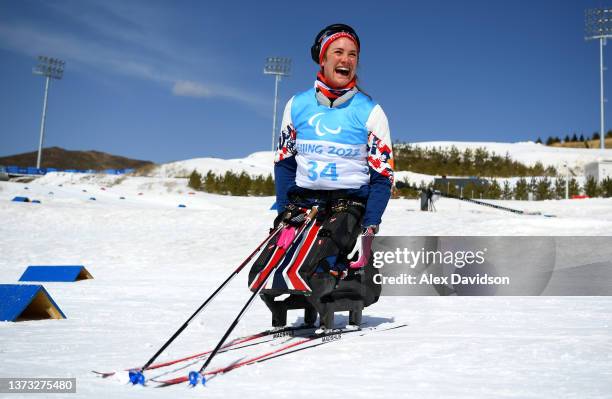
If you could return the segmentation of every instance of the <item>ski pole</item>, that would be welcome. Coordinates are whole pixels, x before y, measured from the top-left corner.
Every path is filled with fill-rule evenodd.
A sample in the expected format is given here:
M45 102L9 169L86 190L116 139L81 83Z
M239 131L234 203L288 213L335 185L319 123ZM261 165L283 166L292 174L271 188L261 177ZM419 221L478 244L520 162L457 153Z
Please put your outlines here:
M144 375L141 373L148 368L157 358L185 329L190 323L212 300L216 296L250 261L259 250L282 230L285 224L281 222L269 235L265 240L260 243L257 247L226 279L200 306L187 320L162 346L144 365L142 368L130 370L129 374L130 380L133 384L144 384Z
M202 378L202 383L204 384L206 380L204 376L204 372L206 368L210 363L238 323L242 317L246 312L255 298L266 284L269 277L274 273L276 269L282 262L286 254L286 250L292 245L285 247L279 247L276 264L268 270L267 274L263 278L260 283L253 291L253 293L247 302L243 307L214 349L208 357L203 365L198 372L193 371L189 373L189 380L191 385L197 385L200 376ZM315 206L310 211L291 244L300 241L298 240L306 229L315 218L319 208Z

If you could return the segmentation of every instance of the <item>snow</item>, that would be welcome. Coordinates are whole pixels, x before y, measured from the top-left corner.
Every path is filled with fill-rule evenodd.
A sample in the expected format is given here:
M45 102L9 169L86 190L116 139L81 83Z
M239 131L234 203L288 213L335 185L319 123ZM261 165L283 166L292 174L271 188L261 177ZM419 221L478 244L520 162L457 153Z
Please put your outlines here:
M165 172L153 177L94 176L54 173L29 183L0 182L0 283L16 283L26 266L38 264L84 264L95 279L73 283L47 283L43 284L69 318L60 320L0 323L0 377L77 377L77 394L53 395L70 398L196 397L225 398L325 397L498 398L609 398L612 387L612 300L608 297L385 297L364 311L364 322L371 324L407 323L405 328L343 340L236 370L211 380L206 387L191 389L183 385L161 389L126 385L124 372L120 378L101 379L90 373L142 365L249 253L264 238L275 214L268 209L275 199L219 196L199 192L191 195L185 179L170 176L175 170L166 164ZM419 212L417 200L391 200L380 230L383 235L609 235L612 230L612 199L596 199L532 202L493 201L508 207L555 214L556 218L519 215L448 199L436 202L437 213ZM211 349L250 294L244 270L206 311L195 320L159 360ZM262 302L257 299L232 336L239 336L269 328L270 314ZM256 174L271 169L266 163L267 152L230 163ZM248 350L219 355L211 366L225 365L248 354L264 353L267 343ZM10 202L17 194L41 200L41 204ZM193 166L208 168L208 160L183 161L186 171ZM180 376L202 365L198 363L176 373ZM289 322L298 322L300 314L292 311ZM337 323L346 322L346 316L336 316Z

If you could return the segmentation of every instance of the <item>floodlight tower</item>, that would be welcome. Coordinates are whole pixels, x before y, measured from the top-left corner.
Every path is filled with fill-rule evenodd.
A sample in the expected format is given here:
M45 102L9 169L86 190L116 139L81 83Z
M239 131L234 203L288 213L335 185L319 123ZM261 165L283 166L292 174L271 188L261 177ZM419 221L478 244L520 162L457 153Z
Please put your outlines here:
M45 56L38 56L38 60L39 64L33 69L32 74L39 75L46 77L43 107L40 131L40 137L38 151L37 162L36 167L40 170L42 149L44 134L48 94L50 79L55 79L60 80L63 76L65 62L59 59Z
M600 137L601 149L605 149L604 111L604 105L605 101L604 94L604 79L603 48L606 43L606 38L612 38L612 9L587 9L585 12L585 40L590 40L599 39L600 45Z
M268 74L275 75L275 89L273 113L272 143L272 151L274 154L275 148L275 139L276 127L277 113L278 91L278 86L282 76L290 76L291 68L291 59L284 57L267 57L264 69L264 74Z

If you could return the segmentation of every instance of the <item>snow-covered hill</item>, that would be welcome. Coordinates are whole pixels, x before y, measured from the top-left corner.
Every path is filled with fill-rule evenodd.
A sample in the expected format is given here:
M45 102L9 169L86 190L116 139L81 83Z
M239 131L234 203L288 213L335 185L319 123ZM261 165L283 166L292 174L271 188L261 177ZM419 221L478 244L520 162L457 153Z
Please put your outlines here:
M175 177L183 177L188 176L194 170L204 175L209 171L219 174L223 174L228 171L239 173L244 171L253 176L262 175L267 175L273 173L273 152L257 152L241 159L200 158L163 164L154 169L152 173L154 176Z
M528 166L533 166L537 162L541 162L544 167L552 166L558 169L563 168L565 163L576 172L581 173L586 163L608 159L612 159L612 149L590 149L551 147L529 141L529 142L508 143L488 142L465 142L443 141L432 141L430 142L423 142L413 143L413 145L425 148L438 148L449 149L454 145L458 150L463 151L468 148L473 150L477 148L484 148L488 151L504 157L508 153L512 159Z
M587 163L605 159L612 159L612 149L583 149L551 147L531 142L507 143L485 142L466 142L432 141L415 143L411 145L427 148L439 148L450 149L453 145L460 150L482 148L501 156L509 154L512 159L529 166L533 166L537 162L541 162L545 167L552 166L563 172L565 163L578 176L582 175L584 167ZM245 171L252 176L261 175L267 175L273 173L273 154L269 152L256 152L244 158L238 159L199 158L174 162L160 165L152 170L151 175L159 177L186 177L194 170L204 175L209 171L219 174L223 174L227 171L238 173ZM398 181L407 178L410 182L431 181L433 176L419 174L407 171L398 172Z

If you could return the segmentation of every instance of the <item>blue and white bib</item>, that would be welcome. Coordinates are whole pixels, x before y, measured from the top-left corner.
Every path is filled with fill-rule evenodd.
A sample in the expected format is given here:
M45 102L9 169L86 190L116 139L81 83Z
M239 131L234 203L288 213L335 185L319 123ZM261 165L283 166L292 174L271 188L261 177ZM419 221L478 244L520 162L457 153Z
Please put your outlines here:
M300 187L317 190L358 188L369 183L369 169L367 161L367 150L368 132L366 123L375 105L368 97L358 92L352 99L337 107L332 108L318 104L314 88L294 97L291 106L291 119L297 135L295 144L297 168L296 175L296 184Z

